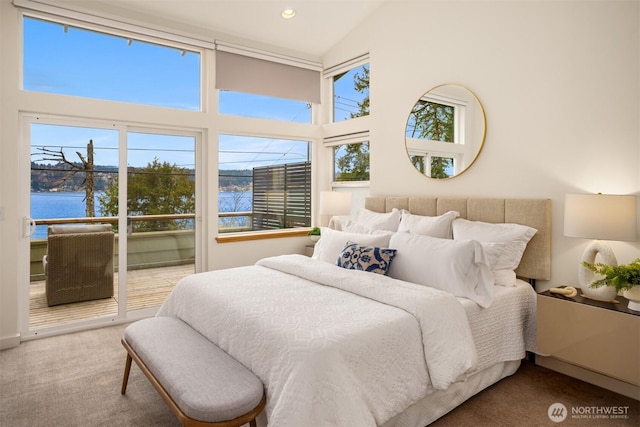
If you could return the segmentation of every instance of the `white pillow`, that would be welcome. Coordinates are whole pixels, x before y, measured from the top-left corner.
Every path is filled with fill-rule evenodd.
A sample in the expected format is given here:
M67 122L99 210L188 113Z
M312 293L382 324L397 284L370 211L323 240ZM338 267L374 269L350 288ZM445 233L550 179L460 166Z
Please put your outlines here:
M407 232L426 235L433 237L443 238L448 239L452 239L452 223L460 214L455 211L449 211L439 216L427 216L415 215L405 210L402 210L401 219L397 232Z
M517 282L516 278L517 279L515 271L506 269L496 270L492 271L493 277L494 275L495 285L499 286L508 287L515 287Z
M393 208L391 212L385 213L380 213L371 211L365 208L363 208L359 213L356 222L358 224L373 230L384 230L393 232L397 231L401 216L401 211L397 209Z
M345 232L322 227L321 230L321 237L315 245L312 258L335 264L338 257L349 240L363 246L370 246L387 248L391 234L391 232L377 231L372 234L362 234Z
M474 301L482 307L489 307L493 301L494 281L487 259L479 242L473 241L458 241L447 239L441 239L423 235L397 232L392 235L388 247L397 250L396 255L388 273L390 277L443 290L459 297L464 297Z
M342 231L353 233L364 234L373 234L375 230L372 229L368 227L357 223L350 220L347 220L344 225Z
M507 243L501 242L480 242L481 245L489 263L491 270L495 280L495 285L509 287L516 286L516 275L514 269L497 269L496 267L503 256L503 254L507 247Z
M490 243L501 242L505 244L493 265L493 270L515 270L519 264L527 244L537 231L535 228L519 224L505 223L489 223L477 221L472 221L458 218L452 222L454 240L476 240L482 243Z

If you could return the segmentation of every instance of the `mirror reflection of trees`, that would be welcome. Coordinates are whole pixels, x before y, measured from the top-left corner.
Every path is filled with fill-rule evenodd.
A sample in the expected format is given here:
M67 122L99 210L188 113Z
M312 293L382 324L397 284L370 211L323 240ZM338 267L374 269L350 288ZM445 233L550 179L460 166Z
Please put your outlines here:
M419 138L448 143L453 143L455 139L454 131L455 127L455 108L451 106L423 100L419 100L414 106L410 114L407 127L407 136L413 138ZM430 172L429 176L433 178L450 178L453 165L453 158L447 157L431 157ZM426 172L425 166L425 157L417 155L410 155L410 159L413 165L423 174Z
M435 87L423 94L409 112L405 132L406 151L411 163L420 173L430 178L443 179L454 177L468 169L475 161L482 149L486 134L486 119L482 105L474 93L465 87L455 84L444 84Z

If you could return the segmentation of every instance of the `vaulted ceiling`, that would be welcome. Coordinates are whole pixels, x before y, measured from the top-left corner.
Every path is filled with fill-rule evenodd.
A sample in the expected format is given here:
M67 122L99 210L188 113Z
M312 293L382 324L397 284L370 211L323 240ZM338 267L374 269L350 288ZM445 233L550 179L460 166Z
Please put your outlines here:
M179 0L56 0L47 3L69 4L81 11L97 12L103 15L121 16L138 20L152 18L154 23L200 34L216 36L222 34L289 51L302 53L310 57L319 58L338 42L384 2L388 0ZM294 9L297 15L289 20L281 18L281 11L288 8Z

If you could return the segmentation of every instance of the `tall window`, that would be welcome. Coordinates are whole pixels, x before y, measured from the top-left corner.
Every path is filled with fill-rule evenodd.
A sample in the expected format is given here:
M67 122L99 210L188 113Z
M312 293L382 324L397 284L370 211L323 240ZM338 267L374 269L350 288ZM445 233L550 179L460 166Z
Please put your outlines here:
M369 64L367 63L337 74L332 77L333 85L333 121L337 122L364 116L369 115Z
M23 88L27 90L182 109L200 111L200 54L183 48L152 43L125 36L107 34L62 23L33 18L24 16L24 45Z
M269 136L275 133L283 135L299 135L301 127L290 123L310 124L312 120L312 105L320 102L320 67L287 59L258 57L233 46L220 45L216 53L216 86L219 96L219 113L239 116L265 119L270 121L256 121L249 124L252 136L233 135L231 131L219 136L219 232L223 233L306 227L311 225L311 142L303 138L276 138Z

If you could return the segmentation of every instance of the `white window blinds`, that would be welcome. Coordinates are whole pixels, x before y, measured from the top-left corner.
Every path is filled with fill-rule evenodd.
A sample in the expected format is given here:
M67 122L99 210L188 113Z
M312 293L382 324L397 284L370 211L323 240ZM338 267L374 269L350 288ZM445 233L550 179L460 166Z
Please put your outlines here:
M281 98L292 99L305 102L320 103L320 72L318 71L243 55L217 50L216 55L216 88L226 90L250 93Z

